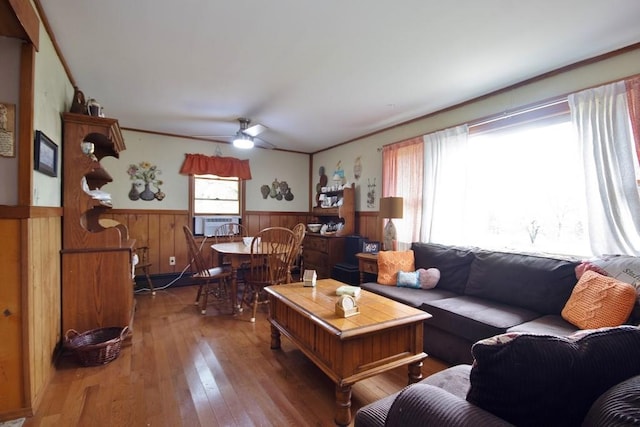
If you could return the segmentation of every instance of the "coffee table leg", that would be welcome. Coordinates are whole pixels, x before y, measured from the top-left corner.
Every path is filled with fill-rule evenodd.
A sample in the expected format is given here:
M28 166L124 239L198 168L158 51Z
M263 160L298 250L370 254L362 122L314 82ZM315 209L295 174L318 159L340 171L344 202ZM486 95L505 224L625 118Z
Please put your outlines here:
M336 397L336 408L335 423L340 426L348 426L351 421L351 405L352 385L342 385L337 384L335 393Z
M421 370L423 364L422 360L418 362L412 363L408 365L408 383L411 384L415 383L419 381L423 378Z
M279 330L273 325L271 325L271 344L270 348L273 349L280 349L281 347L281 335Z

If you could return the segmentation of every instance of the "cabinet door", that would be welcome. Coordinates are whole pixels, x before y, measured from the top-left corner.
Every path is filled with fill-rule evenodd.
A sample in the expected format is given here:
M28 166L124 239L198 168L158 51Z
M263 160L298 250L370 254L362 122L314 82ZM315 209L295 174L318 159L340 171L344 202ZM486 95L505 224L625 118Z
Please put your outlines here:
M106 327L122 327L130 325L133 309L133 288L130 251L126 250L114 251L68 252L62 254L63 281L62 286L63 314L63 334L72 328L81 333L91 329Z

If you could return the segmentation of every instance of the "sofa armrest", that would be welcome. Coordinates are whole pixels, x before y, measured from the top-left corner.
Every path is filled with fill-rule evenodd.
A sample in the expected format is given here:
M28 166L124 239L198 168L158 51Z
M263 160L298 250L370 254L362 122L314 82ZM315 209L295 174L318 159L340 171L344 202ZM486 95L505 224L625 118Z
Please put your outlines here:
M443 427L464 427L491 426L513 426L504 420L480 408L465 400L437 387L427 384L415 384L402 390L397 396L391 406L386 418L386 427L418 427L428 425Z

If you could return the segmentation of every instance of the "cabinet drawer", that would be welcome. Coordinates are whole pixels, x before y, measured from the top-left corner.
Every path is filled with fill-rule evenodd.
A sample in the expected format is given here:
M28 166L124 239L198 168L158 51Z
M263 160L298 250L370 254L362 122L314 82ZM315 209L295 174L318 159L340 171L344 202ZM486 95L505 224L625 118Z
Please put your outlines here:
M307 236L309 237L305 237L303 245L305 250L313 250L325 253L328 251L328 243L326 238L318 238L311 236Z
M377 274L378 270L377 263L373 262L364 262L366 263L361 263L360 266L363 272Z

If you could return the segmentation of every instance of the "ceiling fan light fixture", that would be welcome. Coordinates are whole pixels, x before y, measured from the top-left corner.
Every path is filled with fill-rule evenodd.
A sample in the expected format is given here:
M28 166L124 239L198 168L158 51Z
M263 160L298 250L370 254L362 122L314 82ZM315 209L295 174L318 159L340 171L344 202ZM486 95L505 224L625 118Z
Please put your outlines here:
M235 137L233 141L233 146L237 148L244 149L249 149L254 147L254 143L252 137L241 132L238 132Z

